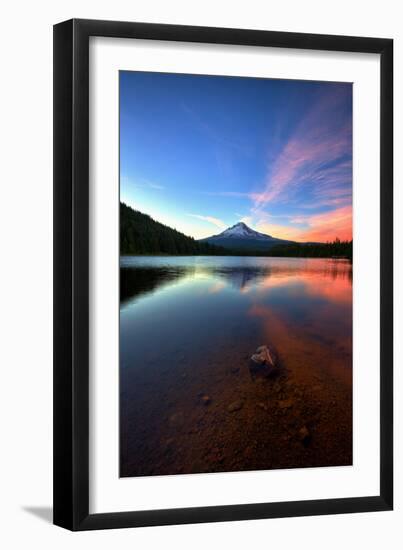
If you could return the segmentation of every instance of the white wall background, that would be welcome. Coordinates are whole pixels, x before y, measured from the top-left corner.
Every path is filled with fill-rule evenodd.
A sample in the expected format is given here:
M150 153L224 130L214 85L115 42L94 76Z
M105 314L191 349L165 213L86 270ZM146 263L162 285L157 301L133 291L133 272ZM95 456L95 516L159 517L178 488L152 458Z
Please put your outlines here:
M398 366L403 356L402 329L402 293L396 293L395 408L395 428L396 500L394 512L385 513L286 519L219 524L179 526L87 533L71 533L50 525L52 443L51 439L52 419L52 154L52 24L72 17L264 29L287 31L390 37L395 39L395 203L396 231L395 254L402 250L403 223L397 217L403 206L403 192L398 184L402 177L403 119L402 115L403 79L403 11L401 0L384 0L380 3L369 0L326 2L319 0L248 1L236 3L232 0L181 1L147 0L136 2L124 0L15 1L3 5L1 39L0 135L2 153L0 187L1 284L0 289L0 361L2 377L0 392L1 451L0 456L0 543L5 548L87 548L90 544L99 549L136 547L143 549L159 547L181 549L259 547L313 549L352 548L356 545L367 548L400 548L403 540L403 479L400 466L403 461L402 401L403 379ZM401 253L396 258L396 280L403 279L403 261Z

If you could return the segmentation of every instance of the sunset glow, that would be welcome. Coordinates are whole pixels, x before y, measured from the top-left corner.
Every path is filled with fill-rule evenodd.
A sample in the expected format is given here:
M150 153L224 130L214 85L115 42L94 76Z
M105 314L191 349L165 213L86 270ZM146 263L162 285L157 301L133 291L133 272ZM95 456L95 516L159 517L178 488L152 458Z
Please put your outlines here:
M352 239L352 84L335 83L131 72L121 72L120 80L121 118L121 201L196 239L211 236L240 221L256 230L279 238L304 242L321 242Z

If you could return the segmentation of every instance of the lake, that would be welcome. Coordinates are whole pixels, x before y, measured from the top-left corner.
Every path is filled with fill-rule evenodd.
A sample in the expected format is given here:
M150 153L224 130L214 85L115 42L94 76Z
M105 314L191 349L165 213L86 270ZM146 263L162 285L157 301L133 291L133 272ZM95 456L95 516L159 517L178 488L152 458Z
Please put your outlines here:
M216 257L124 256L120 262L120 476L133 476L352 465L352 265L348 260L251 257ZM274 377L258 376L250 370L250 356L263 344L276 354L278 371Z

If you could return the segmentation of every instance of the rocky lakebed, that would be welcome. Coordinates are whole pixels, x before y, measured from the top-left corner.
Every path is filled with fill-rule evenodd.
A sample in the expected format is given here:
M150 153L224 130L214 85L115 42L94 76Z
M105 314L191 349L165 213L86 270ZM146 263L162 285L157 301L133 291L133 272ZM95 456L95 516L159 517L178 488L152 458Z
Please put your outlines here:
M352 388L351 369L340 369L340 362L347 360L339 350L330 361L323 357L320 342L310 346L308 351L297 346L285 350L280 354L272 345L262 344L256 348L251 342L245 342L243 351L240 355L240 343L232 350L227 346L213 352L185 354L179 348L174 367L163 368L165 358L157 353L148 363L141 378L130 368L124 369L121 374L121 476L140 476L330 466L346 466L352 464ZM129 390L136 387L136 400Z

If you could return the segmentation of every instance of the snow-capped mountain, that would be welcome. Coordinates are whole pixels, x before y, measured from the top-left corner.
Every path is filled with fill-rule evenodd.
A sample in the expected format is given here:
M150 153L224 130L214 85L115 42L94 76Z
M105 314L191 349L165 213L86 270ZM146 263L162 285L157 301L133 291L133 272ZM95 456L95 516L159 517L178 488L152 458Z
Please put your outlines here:
M225 238L236 238L241 237L239 238L254 239L272 239L272 237L268 235L255 231L250 228L243 222L240 222L225 230L221 233L211 238L218 238L216 237Z
M237 248L235 249L245 248L259 250L263 250L276 245L293 243L291 241L280 239L255 231L242 222L240 222L225 230L221 233L201 240L201 241L227 248Z

